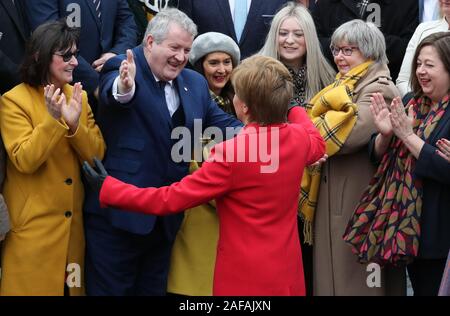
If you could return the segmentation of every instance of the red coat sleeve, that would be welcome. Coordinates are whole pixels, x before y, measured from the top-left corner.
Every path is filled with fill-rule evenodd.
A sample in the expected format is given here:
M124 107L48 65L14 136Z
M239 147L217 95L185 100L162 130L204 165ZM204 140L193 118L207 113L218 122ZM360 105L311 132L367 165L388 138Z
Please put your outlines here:
M100 203L101 207L111 207L143 213L158 215L166 215L180 212L184 210L207 202L224 194L230 189L233 179L229 164L220 160L214 162L214 157L220 153L221 148L219 143L213 150L209 160L203 163L202 167L194 173L185 177L179 182L173 183L172 185L158 188L139 188L133 185L125 183L112 177L108 176L104 182L100 192Z
M289 111L288 116L288 121L292 124L301 124L306 131L309 136L310 144L310 148L307 162L306 166L312 164L319 160L326 152L326 146L325 142L320 134L318 130L314 125L304 109L298 106L295 106Z

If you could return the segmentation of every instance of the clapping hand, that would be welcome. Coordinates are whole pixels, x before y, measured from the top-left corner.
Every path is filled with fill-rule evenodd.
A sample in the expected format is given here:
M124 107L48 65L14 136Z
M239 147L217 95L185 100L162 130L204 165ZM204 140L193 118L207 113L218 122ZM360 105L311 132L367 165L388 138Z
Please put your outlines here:
M75 133L78 127L80 117L82 109L82 86L79 82L75 83L71 99L67 104L63 93L62 98L64 99L61 107L61 113L64 120L69 127L72 133Z
M373 115L375 125L381 134L386 137L391 137L393 133L392 125L389 116L390 113L383 96L381 93L374 93L370 99L371 103L370 108Z
M44 87L44 96L47 109L50 115L57 120L62 118L70 128L71 133L73 133L77 130L82 108L82 87L80 83L76 83L73 89L73 93L72 97L68 103L65 95L58 87L55 91L55 86L52 84Z
M438 150L436 150L437 154L449 162L450 162L450 141L446 139L441 139L437 141L437 144Z
M108 175L103 165L99 159L95 158L93 159L95 167L93 169L86 160L83 163L83 171L86 178L89 184L94 191L98 193L100 192L102 186L105 179Z
M393 99L391 106L391 112L389 116L392 126L394 132L397 137L403 141L405 141L409 136L414 134L413 127L412 128L413 123L413 119L414 115L412 106L408 110L408 115L406 115L404 106L401 101L399 97Z
M59 89L59 88L55 90L55 86L52 84L44 87L44 96L47 109L50 115L58 121L61 117L61 104L63 100L62 101L61 94L61 89Z
M126 53L127 55L127 59L122 61L121 65L119 69L119 73L118 92L121 94L125 94L131 91L135 83L136 67L132 51L128 49Z

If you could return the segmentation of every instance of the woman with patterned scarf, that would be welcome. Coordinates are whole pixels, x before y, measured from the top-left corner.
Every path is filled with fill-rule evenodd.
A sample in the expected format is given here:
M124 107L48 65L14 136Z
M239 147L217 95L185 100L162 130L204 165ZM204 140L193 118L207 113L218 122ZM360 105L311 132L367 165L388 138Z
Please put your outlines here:
M213 277L218 237L218 228L219 224L214 201L185 211L185 217L174 243L168 279L168 292L177 294L193 296L207 296L212 295L213 283ZM209 32L198 36L193 43L189 59L192 66L205 77L209 87L211 98L227 113L235 115L232 99L234 95L230 81L231 73L240 61L240 51L238 46L229 36L214 32ZM190 173L195 171L202 165L196 161L192 161L190 165ZM205 147L204 154L205 158L210 153L208 149L214 142ZM203 145L209 141L205 139Z
M361 262L375 262L385 265L399 265L406 264L415 295L437 295L450 246L450 165L443 156L448 157L444 139L450 137L450 110L448 106L450 95L450 32L439 32L426 37L419 45L415 53L412 66L411 83L415 97L407 104L408 116L399 98L394 99L389 109L381 95L374 95L372 103L373 114L379 133L373 140L372 154L381 161L368 189L363 195L353 217L349 223L344 238L351 246Z
M398 273L391 278L390 271L382 271L382 287L369 287L366 282L369 275L366 265L359 264L341 237L361 195L375 170L367 154L367 145L376 130L370 110L370 98L374 92L381 92L388 103L399 94L391 79L387 64L386 49L384 37L375 25L361 20L352 20L340 26L334 33L331 39L331 50L339 72L334 83L326 87L313 98L308 106L308 113L326 141L329 159L319 168L307 168L302 181L302 189L299 207L306 224L306 239L313 243L314 265L314 295L371 295L404 294L404 274Z

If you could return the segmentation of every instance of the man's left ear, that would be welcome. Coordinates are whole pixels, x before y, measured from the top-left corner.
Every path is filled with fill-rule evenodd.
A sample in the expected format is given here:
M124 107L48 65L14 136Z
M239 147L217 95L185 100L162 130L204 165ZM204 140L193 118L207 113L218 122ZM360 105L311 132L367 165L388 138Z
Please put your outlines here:
M243 104L242 110L244 114L248 114L249 110L248 106L245 104Z

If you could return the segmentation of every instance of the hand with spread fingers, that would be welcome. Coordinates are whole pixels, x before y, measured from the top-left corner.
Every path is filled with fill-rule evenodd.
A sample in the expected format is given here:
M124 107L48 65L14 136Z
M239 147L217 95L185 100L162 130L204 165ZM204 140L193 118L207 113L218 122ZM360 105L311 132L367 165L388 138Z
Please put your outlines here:
M58 87L55 91L55 84L51 84L44 87L44 94L45 102L47 109L47 110L51 116L57 120L61 119L61 110L63 99L61 96L61 89L59 88Z
M66 123L69 127L72 134L75 133L78 127L82 109L82 87L81 83L77 82L74 86L72 96L69 102L67 102L64 93L61 97L63 100L61 104L61 113L62 117Z
M449 162L450 162L450 141L444 138L438 140L437 143L438 150L436 150L437 154Z
M392 125L389 116L390 112L383 96L381 93L373 93L372 97L370 98L371 102L370 108L373 116L375 125L380 133L384 136L388 137L392 136L393 132Z
M95 167L93 169L86 160L83 163L83 170L85 177L87 180L92 189L97 192L100 192L102 186L105 179L108 175L108 174L100 160L96 158L93 159Z
M392 100L391 107L390 119L392 126L393 130L396 136L403 141L410 136L414 134L412 125L413 121L413 116L414 114L411 106L408 111L408 116L405 112L405 109L399 97L397 97Z

